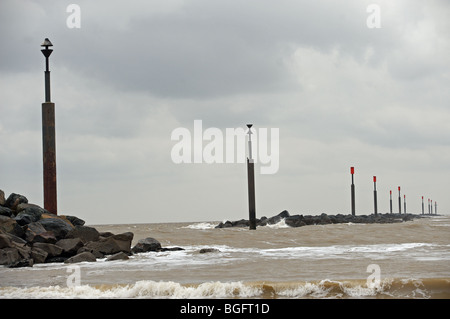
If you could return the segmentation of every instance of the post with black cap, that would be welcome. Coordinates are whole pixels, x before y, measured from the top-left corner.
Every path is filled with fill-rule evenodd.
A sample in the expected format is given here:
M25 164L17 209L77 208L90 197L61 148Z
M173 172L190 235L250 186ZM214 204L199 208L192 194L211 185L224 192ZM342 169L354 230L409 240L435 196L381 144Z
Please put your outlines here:
M42 127L43 149L43 182L44 204L44 208L53 214L57 214L57 197L56 172L55 121L55 104L51 102L50 89L50 81L49 58L53 50L49 48L53 46L50 39L46 38L40 46L45 47L41 51L45 57L46 64L45 75L45 101L42 105Z
M390 190L390 212L392 215L393 211L392 196L392 190Z
M248 130L249 128L248 135L248 140L249 156L247 159L248 186L249 210L249 230L256 230L256 219L255 196L255 190L254 167L254 161L252 157L252 146L251 135L253 134L251 131L252 124L247 124Z
M422 215L424 215L424 198L422 195Z

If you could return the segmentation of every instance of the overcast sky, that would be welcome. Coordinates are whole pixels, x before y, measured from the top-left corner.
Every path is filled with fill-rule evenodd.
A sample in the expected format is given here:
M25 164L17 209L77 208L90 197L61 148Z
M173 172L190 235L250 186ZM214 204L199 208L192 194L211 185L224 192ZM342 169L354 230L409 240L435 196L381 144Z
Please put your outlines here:
M0 54L0 187L7 196L14 192L27 196L30 202L43 206L42 166L41 104L44 100L44 61L40 45L47 36L52 41L54 51L50 58L52 97L56 110L58 214L77 215L89 224L218 221L248 218L246 164L175 164L170 156L176 141L171 139L172 132L180 126L194 133L194 120L202 120L203 129L216 127L225 134L226 128L239 128L253 122L255 130L279 128L279 168L276 174L261 175L256 163L256 217L275 215L285 209L292 214L350 214L350 167L355 166L356 214L373 213L373 175L377 176L379 212L389 212L389 189L394 192L394 212L397 208L398 185L406 195L408 212L421 213L421 195L438 202L438 213L450 212L450 2L446 0L307 0L232 0L52 1L0 0L0 38L3 44ZM69 28L67 6L76 3L81 10L80 28ZM380 7L380 28L368 28L367 21L373 13L366 10L371 3Z

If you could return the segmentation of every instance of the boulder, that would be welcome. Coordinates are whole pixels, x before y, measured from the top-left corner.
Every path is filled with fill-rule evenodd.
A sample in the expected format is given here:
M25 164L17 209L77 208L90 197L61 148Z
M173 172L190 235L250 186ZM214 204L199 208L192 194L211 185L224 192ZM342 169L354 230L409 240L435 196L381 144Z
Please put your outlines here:
M96 260L96 258L92 253L88 252L82 252L65 260L64 263L70 263L87 262L95 262Z
M204 253L219 252L220 252L220 250L215 248L202 248L204 249L200 249L199 252L199 253L203 254Z
M39 221L41 219L41 215L47 212L46 211L46 210L38 206L30 205L30 206L26 208L21 210L16 216L14 219L16 220L19 225L23 226L30 223Z
M65 237L74 227L67 221L61 218L49 218L47 217L38 221L46 230L47 231L52 231L57 240L65 238Z
M36 242L38 243L34 243L33 246L34 247L38 248L48 253L48 257L53 257L60 256L64 249L56 245L48 243L44 243Z
M109 255L117 253L121 251L125 253L131 253L131 244L134 234L130 232L126 232L126 233L114 235L106 238L101 238L97 241L90 242L86 243L84 247L80 248L82 249L77 252L79 253L83 251L87 251L92 253L97 256L99 256L99 253L103 255Z
M32 243L39 242L55 244L57 240L52 231L47 231L41 223L35 222L33 223L28 224L24 227L25 229L25 233L24 238L25 238L27 242Z
M32 247L31 252L31 256L35 264L42 263L44 263L46 260L48 256L48 253L42 249L41 249L37 247Z
M67 233L65 238L79 238L85 243L92 241L96 241L99 240L100 234L95 228L87 226L79 225L77 225Z
M83 226L85 223L85 221L75 216L65 215L64 216L65 218L70 221L73 226Z
M22 203L28 203L28 199L24 196L19 194L11 193L5 202L5 206L12 209L12 210L16 210L17 206Z
M8 247L6 248L0 249L0 265L8 265L18 261L21 259L22 259L19 254L18 250L16 248Z
M111 255L107 258L106 257L106 261L123 260L128 260L129 258L127 254L123 252L118 252L117 254Z
M0 234L0 249L6 248L10 248L14 246L13 245L11 239L5 234Z
M5 204L5 198L4 191L2 190L0 190L0 206L4 206Z
M12 263L8 264L7 267L10 268L28 267L32 267L34 263L33 260L34 259L29 258L27 259L21 259Z
M159 251L161 250L161 246L160 242L153 238L149 237L148 237L144 239L140 239L137 244L133 247L131 251L134 253L139 253L151 251Z
M13 213L13 212L10 208L6 207L0 206L0 215L3 216L12 217Z
M0 215L0 231L6 232L7 233L12 234L18 237L23 237L24 233L23 229L20 226L13 218L5 216Z
M62 239L58 241L55 245L62 248L63 250L61 254L62 255L67 256L71 256L76 255L78 250L82 247L83 247L83 243L80 238L69 238L65 239Z

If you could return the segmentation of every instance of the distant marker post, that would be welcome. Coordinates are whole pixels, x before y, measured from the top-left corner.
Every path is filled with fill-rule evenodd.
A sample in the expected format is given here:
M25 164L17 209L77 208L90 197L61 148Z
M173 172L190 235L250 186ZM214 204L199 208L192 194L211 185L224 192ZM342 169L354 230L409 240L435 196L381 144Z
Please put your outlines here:
M376 176L373 176L374 188L374 214L377 215L377 198L376 181Z
M249 210L249 230L256 230L256 219L255 196L255 190L254 167L254 161L252 157L252 146L251 135L253 134L251 131L252 124L247 124L248 130L249 128L248 134L249 138L248 143L249 152L249 156L247 159L248 186Z
M406 214L407 213L406 204L406 195L404 195L404 213Z
M354 217L355 213L355 193L354 176L354 167L351 167L350 169L352 181L351 186L351 208L352 214Z
M398 198L399 210L399 214L401 214L401 192L400 194L401 189L399 185L398 188Z
M390 211L391 215L393 212L392 207L393 209L392 198L392 190L390 190Z
M424 198L422 195L422 215L424 215Z

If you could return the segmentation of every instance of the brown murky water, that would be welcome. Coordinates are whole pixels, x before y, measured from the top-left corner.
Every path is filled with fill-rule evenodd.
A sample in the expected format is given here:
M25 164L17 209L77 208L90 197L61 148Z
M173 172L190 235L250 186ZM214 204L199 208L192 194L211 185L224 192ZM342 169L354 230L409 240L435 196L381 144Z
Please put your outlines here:
M182 247L183 251L152 252L133 255L127 261L109 261L99 260L93 263L68 264L42 264L29 268L14 269L0 268L0 297L13 298L183 298L450 298L450 216L434 216L396 224L346 224L320 225L291 228L281 222L277 225L261 227L254 231L243 228L213 229L218 222L117 225L94 225L98 230L119 233L129 231L134 233L134 244L141 238L152 237L160 241L163 247ZM77 271L80 281L78 286L71 283ZM214 248L213 252L199 254L201 248Z

